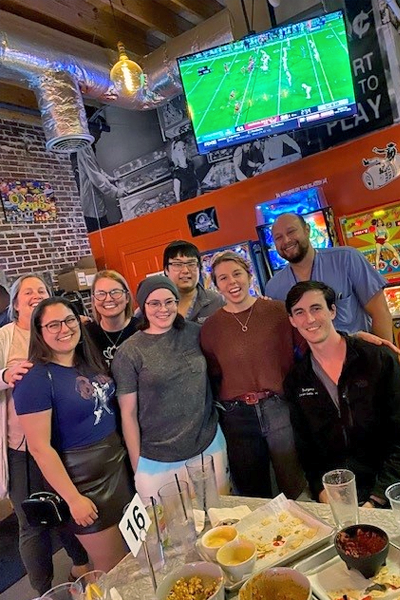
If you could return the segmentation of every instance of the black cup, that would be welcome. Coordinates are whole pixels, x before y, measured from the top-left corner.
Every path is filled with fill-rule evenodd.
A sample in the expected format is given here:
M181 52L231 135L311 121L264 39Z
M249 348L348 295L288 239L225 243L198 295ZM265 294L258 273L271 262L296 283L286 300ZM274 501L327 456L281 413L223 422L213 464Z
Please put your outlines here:
M352 568L357 570L367 579L375 576L381 567L385 564L389 549L389 541L387 533L380 528L367 524L360 524L347 527L337 533L334 541L337 552L340 557L346 564L349 570ZM368 533L369 532L377 534L384 542L384 546L377 552L363 556L353 556L345 551L351 552L351 542L356 539L360 532Z

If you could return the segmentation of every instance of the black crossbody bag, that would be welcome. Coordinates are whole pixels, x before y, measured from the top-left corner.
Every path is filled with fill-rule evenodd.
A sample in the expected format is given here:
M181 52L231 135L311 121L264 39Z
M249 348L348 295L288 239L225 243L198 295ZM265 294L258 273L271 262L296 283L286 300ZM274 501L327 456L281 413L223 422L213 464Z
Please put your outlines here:
M68 522L71 516L68 505L56 492L44 491L31 493L30 476L29 453L28 448L26 448L26 474L28 498L21 503L21 505L25 513L29 525L34 526L41 526L54 527ZM53 412L54 414L54 388L51 373L47 371L51 384L51 391Z

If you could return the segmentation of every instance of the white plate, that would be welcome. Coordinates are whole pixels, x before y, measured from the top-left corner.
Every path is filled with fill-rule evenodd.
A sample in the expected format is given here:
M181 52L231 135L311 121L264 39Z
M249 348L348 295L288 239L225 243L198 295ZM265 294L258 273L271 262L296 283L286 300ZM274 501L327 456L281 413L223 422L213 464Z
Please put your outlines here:
M337 554L336 550L334 546L329 547L295 565L295 569L299 570L308 577L311 583L314 594L321 600L332 600L330 593L340 600L343 594L347 594L349 600L360 600L370 593L365 591L368 587L374 584L373 578L369 579L364 578L359 572L353 569L349 570L346 565ZM400 549L392 544L389 544L389 552L386 564L390 572L400 576ZM376 600L396 600L400 598L400 589L395 590L391 589L380 595L376 596Z
M272 550L263 556L257 559L252 575L267 567L276 566L283 566L290 563L324 544L328 543L334 530L329 524L310 513L298 505L295 501L289 500L282 494L253 512L234 525L240 535L252 540L257 544L273 544L273 539L286 529L288 522L301 519L301 523L293 527L293 532L283 536L282 545L272 546ZM235 591L241 587L248 577L238 582L232 582L225 574L225 588L229 591ZM303 542L296 547L292 546L301 539L301 532L309 531L316 529L315 535L311 538L303 537ZM209 561L208 557L203 554L200 542L195 545L201 557ZM284 512L288 517L283 521L279 520Z

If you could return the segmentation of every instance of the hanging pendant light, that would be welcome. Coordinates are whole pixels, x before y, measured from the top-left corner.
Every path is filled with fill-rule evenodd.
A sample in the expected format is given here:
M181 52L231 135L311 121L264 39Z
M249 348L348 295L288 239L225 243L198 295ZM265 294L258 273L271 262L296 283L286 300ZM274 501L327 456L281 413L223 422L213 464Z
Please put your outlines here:
M142 87L143 73L142 68L135 62L128 58L123 42L118 42L117 46L119 54L119 59L112 68L110 72L110 77L113 82L118 93L121 93L125 95L133 95Z

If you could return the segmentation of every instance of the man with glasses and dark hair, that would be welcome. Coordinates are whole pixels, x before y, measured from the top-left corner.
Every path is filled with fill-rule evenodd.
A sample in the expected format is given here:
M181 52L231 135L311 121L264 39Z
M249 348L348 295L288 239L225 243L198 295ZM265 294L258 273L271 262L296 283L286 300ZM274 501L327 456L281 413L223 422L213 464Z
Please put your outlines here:
M163 265L165 275L177 286L180 296L178 311L182 316L188 320L201 324L219 308L225 304L223 297L215 291L204 288L199 281L200 277L200 273L201 259L199 250L195 245L187 241L181 240L177 240L170 243L164 250Z

